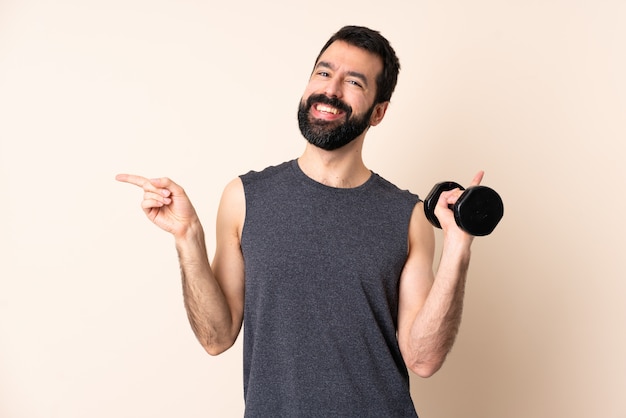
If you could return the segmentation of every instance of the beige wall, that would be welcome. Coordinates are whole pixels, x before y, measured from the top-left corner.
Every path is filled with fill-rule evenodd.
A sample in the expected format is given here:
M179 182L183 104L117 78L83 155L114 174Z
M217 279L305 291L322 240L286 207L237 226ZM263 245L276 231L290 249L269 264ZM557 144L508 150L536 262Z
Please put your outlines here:
M303 147L295 121L295 109L317 52L329 35L343 24L364 24L381 30L394 44L403 65L397 92L385 121L369 133L365 157L370 167L400 185L424 196L434 183L448 178L467 183L477 169L486 169L485 183L499 190L505 202L505 217L493 235L475 240L463 326L456 345L443 370L428 380L412 378L414 399L423 418L625 417L626 363L624 245L625 176L623 143L626 138L626 4L622 1L416 1L409 1L316 3L115 0L0 0L0 416L9 418L236 417L242 413L241 344L216 359L204 354L186 323L172 239L143 218L138 190L112 180L117 171L171 177L186 187L204 221L211 247L216 204L224 184L235 175L297 156Z

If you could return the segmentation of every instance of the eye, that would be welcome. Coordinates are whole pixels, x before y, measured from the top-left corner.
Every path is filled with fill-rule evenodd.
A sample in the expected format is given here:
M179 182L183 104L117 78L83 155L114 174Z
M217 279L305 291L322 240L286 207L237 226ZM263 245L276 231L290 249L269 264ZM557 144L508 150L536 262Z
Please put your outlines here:
M324 71L319 71L317 74L318 76L323 77L328 77L331 75L328 72Z
M347 84L348 83L351 85L361 88L363 88L362 84L359 81L355 80L347 80Z

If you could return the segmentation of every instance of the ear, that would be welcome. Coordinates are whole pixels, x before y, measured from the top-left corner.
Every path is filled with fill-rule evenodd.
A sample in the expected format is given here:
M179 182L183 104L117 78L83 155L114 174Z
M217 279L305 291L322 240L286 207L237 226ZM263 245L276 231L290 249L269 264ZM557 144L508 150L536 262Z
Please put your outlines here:
M379 124L383 119L384 117L389 104L389 100L385 102L379 103L376 105L374 110L370 118L370 126L375 126Z

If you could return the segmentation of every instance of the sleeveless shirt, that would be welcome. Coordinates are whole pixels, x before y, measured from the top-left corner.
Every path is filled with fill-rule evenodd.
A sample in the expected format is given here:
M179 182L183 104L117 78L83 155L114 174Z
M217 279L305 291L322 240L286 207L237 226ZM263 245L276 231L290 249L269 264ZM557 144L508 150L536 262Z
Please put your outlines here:
M354 188L333 188L314 181L302 172L296 159L258 172L252 171L240 177L244 185L246 212L241 242L245 266L244 346L244 390L245 417L417 417L410 394L408 372L401 355L396 336L397 327L399 278L408 253L408 226L412 212L419 199L416 195L398 188L375 173L361 186Z

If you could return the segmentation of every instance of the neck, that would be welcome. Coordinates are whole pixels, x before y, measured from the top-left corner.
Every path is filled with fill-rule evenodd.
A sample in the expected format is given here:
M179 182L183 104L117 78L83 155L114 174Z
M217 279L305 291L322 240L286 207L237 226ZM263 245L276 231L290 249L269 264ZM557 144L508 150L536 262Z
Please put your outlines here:
M318 182L331 187L342 188L352 188L360 186L368 180L371 174L370 170L366 167L362 159L362 152L363 138L358 138L340 149L330 151L324 150L308 143L302 156L298 159L298 163L303 172L309 177Z

